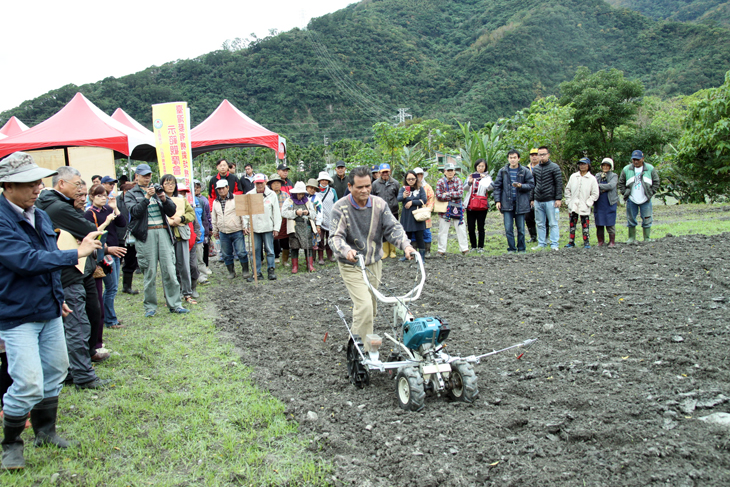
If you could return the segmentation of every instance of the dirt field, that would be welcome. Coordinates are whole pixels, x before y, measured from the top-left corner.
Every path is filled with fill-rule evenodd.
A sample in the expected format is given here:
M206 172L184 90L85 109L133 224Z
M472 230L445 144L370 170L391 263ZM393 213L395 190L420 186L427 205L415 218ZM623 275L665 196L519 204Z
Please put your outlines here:
M338 304L350 320L350 301L335 265L253 287L240 281L218 290L219 329L241 347L244 363L253 367L256 382L288 405L287 414L314 438L311 449L336 465L332 484L365 486L578 485L730 485L730 429L697 420L713 412L730 412L729 365L730 238L725 234L712 237L697 235L665 238L636 246L618 245L616 249L575 249L496 257L458 256L428 260L426 289L412 310L418 316L440 315L450 322L449 352L466 356L540 337L520 361L510 350L475 365L480 395L472 405L430 396L422 413L405 412L396 405L394 381L375 371L371 385L360 391L348 383L345 352L347 332L333 309ZM385 283L403 292L411 287L416 267L388 260L384 268ZM389 331L393 308L381 306L375 332Z

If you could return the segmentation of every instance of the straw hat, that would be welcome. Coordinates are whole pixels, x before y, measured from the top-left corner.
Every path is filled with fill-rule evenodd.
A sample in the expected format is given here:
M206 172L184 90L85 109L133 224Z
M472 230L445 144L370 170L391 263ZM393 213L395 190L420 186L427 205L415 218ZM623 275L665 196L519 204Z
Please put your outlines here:
M302 181L298 181L291 190L289 194L298 194L307 193L306 189L306 185Z

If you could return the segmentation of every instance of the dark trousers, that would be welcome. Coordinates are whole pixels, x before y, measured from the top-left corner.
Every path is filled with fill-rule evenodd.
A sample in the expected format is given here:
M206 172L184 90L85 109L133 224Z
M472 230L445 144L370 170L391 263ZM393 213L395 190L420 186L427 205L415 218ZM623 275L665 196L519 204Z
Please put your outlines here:
M122 267L122 274L133 274L138 266L136 246L132 245L126 246L127 252L124 258L124 264Z
M84 283L74 284L64 288L64 294L65 302L72 312L67 316L63 320L67 350L71 375L75 384L82 384L95 380L97 377L93 369L90 358L89 347L90 337L92 328L87 315L87 303L94 302L98 308L98 298L96 294L96 289L93 277L89 276L91 280L91 286L94 290L92 296L87 296L86 278Z
M416 250L421 250L425 249L424 234L425 230L419 230L415 231L407 232L410 240L416 242Z
M209 262L210 244L208 243L204 243L203 248L203 254L202 258L205 265L207 267L209 266Z
M97 348L100 348L103 340L103 319L102 308L100 304L98 289L96 280L90 275L84 278L83 285L86 297L85 308L88 321L90 325L90 332L88 340L88 347L91 355L94 355Z
M488 211L489 210L471 210L467 209L466 211L469 239L472 248L484 248L485 232L485 223ZM478 240L477 237L477 232L478 234Z

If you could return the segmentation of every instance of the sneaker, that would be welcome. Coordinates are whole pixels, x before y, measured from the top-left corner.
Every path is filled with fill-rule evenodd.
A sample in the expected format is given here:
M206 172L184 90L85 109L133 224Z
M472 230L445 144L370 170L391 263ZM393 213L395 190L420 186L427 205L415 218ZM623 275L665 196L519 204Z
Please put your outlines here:
M538 250L546 248L546 246L537 245L539 246L532 247L531 250Z
M558 251L559 249L559 247L551 247L551 250Z
M576 245L572 242L570 242L564 246L566 247L564 248L574 248L575 246Z
M526 242L529 243L536 243L537 241L538 240L534 237L530 237L530 239Z
M111 381L110 379L101 379L97 378L91 381L81 384L77 384L74 386L78 389L101 389L106 387Z
M583 247L586 249L587 249L591 248L590 244L586 242Z
M207 275L212 275L213 273L213 271L209 268L204 271Z
M145 313L145 317L150 318L155 316L156 312L155 310L150 310L152 311L148 311Z
M180 307L175 309L171 308L169 309L170 313L179 314L183 314L190 313L190 310L187 309L182 307Z

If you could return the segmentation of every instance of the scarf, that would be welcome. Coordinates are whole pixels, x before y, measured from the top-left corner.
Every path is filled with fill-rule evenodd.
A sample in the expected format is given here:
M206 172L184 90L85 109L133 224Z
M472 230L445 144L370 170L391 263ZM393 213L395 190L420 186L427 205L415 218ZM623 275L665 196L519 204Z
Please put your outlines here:
M299 205L304 205L308 202L309 198L309 194L305 192L304 197L305 198L299 199L294 195L290 195L291 198L294 204Z

